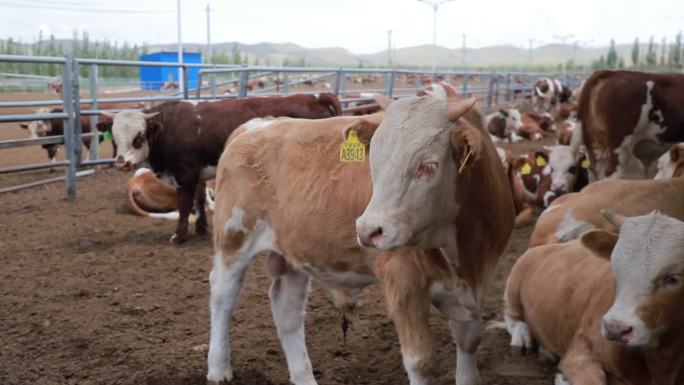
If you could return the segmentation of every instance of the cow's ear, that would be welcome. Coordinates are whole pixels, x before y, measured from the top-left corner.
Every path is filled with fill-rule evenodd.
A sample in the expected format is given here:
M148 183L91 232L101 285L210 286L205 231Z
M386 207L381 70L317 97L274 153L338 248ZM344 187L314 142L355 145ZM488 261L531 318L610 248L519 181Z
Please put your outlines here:
M389 105L393 102L393 99L382 94L374 94L373 97L374 101L379 105L382 110L386 110Z
M28 129L28 124L26 123L20 123L20 127L23 129Z
M366 119L362 119L345 128L343 132L343 140L347 140L349 134L352 130L356 132L358 139L367 146L369 146L372 137L375 131L378 127L380 123L373 122Z
M477 99L475 98L469 98L447 103L447 114L448 120L453 122L458 120L475 106Z
M101 132L105 133L103 132L111 131L113 123L113 121L109 119L104 119L106 120L100 121L98 122L96 126L98 131Z
M614 233L602 230L591 230L582 234L580 238L581 244L593 254L599 257L609 260L612 252L618 240L618 235Z
M117 113L114 113L106 111L103 111L99 114L109 119L111 119L113 120L116 114Z
M483 147L483 139L482 135L478 129L465 119L462 118L458 120L458 126L453 129L451 137L451 145L456 160L459 173L479 158Z

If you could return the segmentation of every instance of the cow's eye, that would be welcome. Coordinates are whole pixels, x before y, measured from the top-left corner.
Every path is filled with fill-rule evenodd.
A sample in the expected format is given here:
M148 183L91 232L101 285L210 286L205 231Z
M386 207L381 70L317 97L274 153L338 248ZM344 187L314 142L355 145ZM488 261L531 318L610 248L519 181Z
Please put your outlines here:
M434 176L438 168L438 162L430 160L423 160L420 164L416 170L416 177L418 178L429 177Z
M678 284L680 280L680 279L679 275L675 274L669 274L665 276L664 276L662 280L663 286L668 287L674 286Z

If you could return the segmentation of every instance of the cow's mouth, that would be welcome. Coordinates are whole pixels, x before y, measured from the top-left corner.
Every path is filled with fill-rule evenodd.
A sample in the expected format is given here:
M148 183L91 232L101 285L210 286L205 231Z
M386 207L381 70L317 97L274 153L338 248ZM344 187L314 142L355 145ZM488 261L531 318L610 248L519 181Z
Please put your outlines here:
M118 170L123 171L131 171L136 166L129 161L124 160L123 157L117 157L114 163L115 166Z

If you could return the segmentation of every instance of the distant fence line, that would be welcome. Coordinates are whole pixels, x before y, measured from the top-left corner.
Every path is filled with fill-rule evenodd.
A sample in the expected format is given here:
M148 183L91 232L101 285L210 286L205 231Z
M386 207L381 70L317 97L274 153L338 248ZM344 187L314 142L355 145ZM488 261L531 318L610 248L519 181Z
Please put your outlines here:
M258 67L250 66L187 64L133 61L8 55L0 55L0 62L41 63L61 65L62 100L10 101L0 102L0 108L17 107L61 107L61 112L28 114L0 115L0 123L60 119L64 120L64 135L38 138L0 141L0 149L47 144L64 144L67 160L62 162L34 164L0 168L0 174L59 167L65 167L66 193L68 199L76 198L76 177L87 174L76 172L79 168L113 163L113 159L99 159L99 133L96 128L100 103L153 102L188 99L244 98L250 96L283 95L293 93L316 93L326 91L339 95L346 111L354 110L347 104L372 99L367 96L360 96L356 93L382 93L392 97L410 96L422 87L421 81L424 76L432 79L443 78L448 81L458 80L455 85L463 95L477 95L483 99L485 110L502 101L508 102L517 94L529 92L539 76L558 76L558 74L545 72L443 71L432 72L425 70L370 68ZM98 72L100 66L163 67L176 67L187 80L188 69L200 67L198 87L180 91L174 90L175 84L159 84L160 88L169 87L169 94L126 97L97 97L102 88L110 89L141 90L145 87L137 79L99 79ZM0 88L31 84L24 91L30 91L42 83L42 91L48 87L45 82L55 78L34 75L0 73ZM369 88L348 88L348 82L366 84L360 75L375 79L372 84L380 83L383 87ZM82 134L80 124L82 115L91 117L92 133ZM584 76L565 74L562 79L572 86L578 86ZM92 137L88 160L82 160L83 137ZM9 191L53 181L58 177L1 190ZM261 84L256 90L251 84L265 78L274 84ZM89 75L87 79L79 77L82 66L87 66ZM314 87L320 83L324 89L306 90L296 89L305 86ZM81 91L87 89L90 98L81 99ZM81 105L90 105L89 109L81 110Z

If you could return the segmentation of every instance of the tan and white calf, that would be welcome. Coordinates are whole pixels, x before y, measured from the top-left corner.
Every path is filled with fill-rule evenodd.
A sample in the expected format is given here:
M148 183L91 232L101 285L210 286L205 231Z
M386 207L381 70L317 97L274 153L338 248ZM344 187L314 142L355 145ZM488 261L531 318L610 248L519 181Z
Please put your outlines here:
M605 208L630 216L643 215L657 209L666 214L684 220L684 177L658 180L605 180L590 184L580 192L564 195L554 200L552 205L545 210L538 219L530 239L530 247L551 243L566 242L579 237L583 232L593 228L608 230L615 230L613 226L604 220L598 210Z
M678 385L684 383L684 309L681 305L684 297L684 222L655 212L644 216L626 218L612 214L607 215L619 231L619 235L601 230L592 230L582 235L581 239L562 244L541 246L529 249L515 264L508 279L505 294L505 318L511 337L511 345L517 348L531 348L535 341L547 351L561 358L555 385L579 384L662 385Z
M484 125L491 136L492 141L496 142L505 141L512 143L522 140L519 134L519 132L523 127L522 117L519 110L515 109L502 109L497 112L490 113L484 117Z
M506 245L513 227L515 214L509 186L496 151L481 123L478 111L471 109L461 119L463 103L447 103L434 98L406 98L391 103L382 122L373 135L370 144L370 159L373 195L365 211L356 221L357 233L361 244L383 250L394 250L405 246L441 256L455 273L453 285L463 291L459 297L460 305L449 311L452 331L457 343L457 360L456 381L458 385L477 383L478 376L475 353L480 341L481 307L485 288L492 279L495 265ZM446 297L449 293L443 287L432 291ZM404 358L415 354L403 348Z

